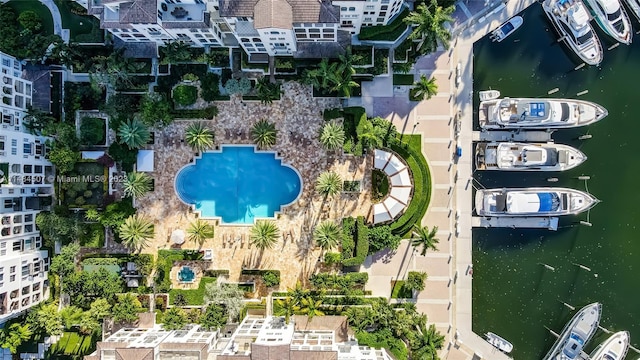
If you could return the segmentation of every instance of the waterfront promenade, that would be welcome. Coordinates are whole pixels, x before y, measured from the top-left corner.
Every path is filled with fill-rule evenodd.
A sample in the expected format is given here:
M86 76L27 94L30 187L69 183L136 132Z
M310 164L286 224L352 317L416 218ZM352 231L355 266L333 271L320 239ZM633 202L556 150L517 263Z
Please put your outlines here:
M369 114L388 118L405 134L421 133L423 140L423 153L429 162L433 186L430 206L422 222L423 226L438 226L439 251L428 252L425 257L417 254L405 240L395 252L379 254L374 258L368 258L361 270L369 272L369 283L374 295L389 297L391 293L391 281L405 278L408 271L426 271L429 275L425 290L419 294L416 303L418 310L428 315L428 323L433 323L446 338L444 347L440 354L441 358L456 360L478 359L505 360L510 358L483 340L483 334L474 334L472 327L472 216L473 212L472 195L472 164L473 98L479 89L473 89L473 43L525 8L533 4L533 0L485 3L486 6L478 6L471 0L460 3L454 15L456 21L452 29L454 36L449 50L441 50L419 59L413 72L416 79L422 74L435 77L438 87L438 94L428 100L417 103L408 101L408 87L393 86L390 78L378 78L372 83L363 85L361 102ZM456 83L456 67L460 64L460 82ZM462 157L455 156L458 145L462 151Z

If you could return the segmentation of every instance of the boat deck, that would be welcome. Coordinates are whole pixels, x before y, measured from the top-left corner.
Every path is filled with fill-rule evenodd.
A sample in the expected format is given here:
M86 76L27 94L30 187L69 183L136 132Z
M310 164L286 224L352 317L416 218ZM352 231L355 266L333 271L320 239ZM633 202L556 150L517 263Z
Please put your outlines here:
M526 142L553 142L552 135L553 131L473 131L473 141L492 142L496 141L499 142L509 141Z
M484 217L474 216L472 219L472 227L497 228L521 228L544 229L555 231L558 229L559 217L505 217L501 216L497 217Z

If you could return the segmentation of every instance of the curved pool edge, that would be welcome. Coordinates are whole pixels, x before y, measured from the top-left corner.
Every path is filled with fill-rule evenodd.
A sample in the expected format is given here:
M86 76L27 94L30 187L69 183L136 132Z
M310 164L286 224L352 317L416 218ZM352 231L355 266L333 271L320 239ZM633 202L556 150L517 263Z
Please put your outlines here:
M173 184L174 192L179 200L184 204L190 207L191 211L195 214L197 218L208 220L215 220L218 226L253 226L258 220L277 220L282 213L284 208L292 205L300 199L304 190L304 182L301 174L296 168L287 162L285 162L283 157L279 155L279 151L269 150L260 150L256 145L244 144L223 144L225 145L216 146L216 149L210 149L196 154L190 162L182 166L175 174ZM280 205L279 210L274 211L274 217L254 217L253 223L224 223L221 216L203 216L201 210L196 209L195 204L185 202L180 195L177 188L177 179L179 174L185 169L196 164L197 160L201 159L204 153L222 153L225 147L240 147L253 148L254 153L270 153L274 155L274 159L280 160L280 166L286 167L294 171L300 182L300 189L297 196L290 202L285 204Z

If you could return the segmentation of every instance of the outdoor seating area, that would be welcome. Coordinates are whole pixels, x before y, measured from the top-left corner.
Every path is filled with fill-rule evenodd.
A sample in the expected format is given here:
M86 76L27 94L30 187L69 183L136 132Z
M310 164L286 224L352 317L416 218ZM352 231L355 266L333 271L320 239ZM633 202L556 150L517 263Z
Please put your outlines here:
M373 205L373 219L374 224L382 223L391 221L403 212L409 204L412 192L413 186L409 172L409 169L400 158L400 157L388 151L376 149L374 153L374 168L382 171L390 178L390 190L388 196L380 203Z
M184 142L185 129L195 120L179 120L156 132L156 141L144 149L154 150L155 163L164 165L149 173L154 179L154 191L136 199L139 214L154 220L155 237L152 243L143 251L152 253L160 249L176 248L187 249L214 249L211 255L211 268L230 270L229 281L239 281L242 267L286 270L281 275L281 288L294 287L299 278L308 278L316 269L321 252L312 239L314 226L326 219L340 220L344 216L366 216L371 206L371 188L370 173L373 163L373 154L361 157L326 151L319 142L318 135L325 122L322 116L323 110L341 106L338 98L313 98L311 87L288 81L282 87L284 93L279 101L275 101L271 104L262 104L257 101L244 101L239 97L232 97L231 101L216 103L220 113L213 119L202 122L215 132L215 148L227 144L241 144L252 145L251 128L257 121L265 119L275 125L277 131L276 144L267 150L277 152L283 162L295 168L302 176L302 193L297 201L283 209L276 217L276 223L282 236L274 248L260 252L250 241L250 225L217 225L215 221L205 220L215 226L215 236L201 245L187 241L179 245L170 240L175 229L187 229L196 218L190 207L181 201L175 191L175 178L180 169L194 161L196 152ZM326 200L315 191L316 181L321 173L327 171L334 171L344 180L355 180L362 181L360 192L344 193ZM172 283L180 288L176 275L172 273Z

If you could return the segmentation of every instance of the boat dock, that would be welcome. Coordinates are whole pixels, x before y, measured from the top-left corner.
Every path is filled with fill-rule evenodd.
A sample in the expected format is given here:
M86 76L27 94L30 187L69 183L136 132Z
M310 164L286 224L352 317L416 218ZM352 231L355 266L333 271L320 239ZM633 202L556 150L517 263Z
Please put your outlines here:
M553 140L551 136L554 131L474 131L472 137L474 141L479 142L508 141L531 142L552 142Z
M558 230L558 224L559 220L558 217L505 217L501 216L497 217L482 217L474 216L472 219L472 227L497 228L529 228L546 229L554 231Z

